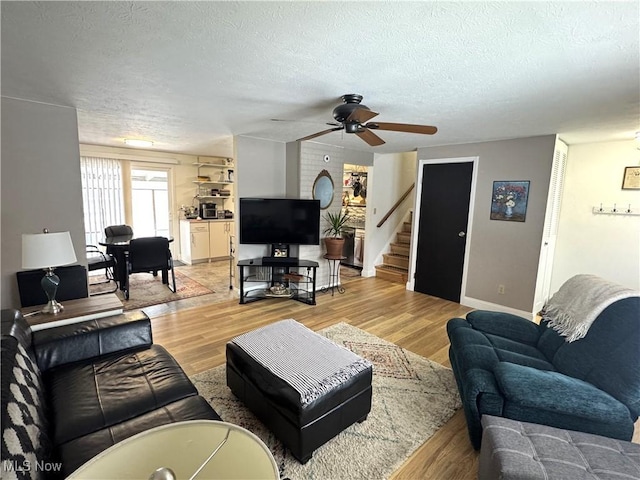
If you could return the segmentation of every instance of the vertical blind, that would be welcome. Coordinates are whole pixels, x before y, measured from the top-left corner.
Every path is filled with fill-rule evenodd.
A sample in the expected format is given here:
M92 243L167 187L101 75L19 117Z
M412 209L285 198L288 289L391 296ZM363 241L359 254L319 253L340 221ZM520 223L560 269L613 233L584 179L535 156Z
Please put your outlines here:
M119 225L124 223L124 206L122 168L120 161L115 159L81 156L81 163L82 189L84 214L86 244L98 245L99 240L104 237L104 227L111 225Z

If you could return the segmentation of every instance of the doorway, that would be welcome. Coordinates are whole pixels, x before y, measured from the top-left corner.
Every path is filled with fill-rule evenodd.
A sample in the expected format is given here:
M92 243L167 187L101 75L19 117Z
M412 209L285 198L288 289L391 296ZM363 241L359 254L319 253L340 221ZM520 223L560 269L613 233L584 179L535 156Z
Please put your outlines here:
M467 262L466 258L467 244L470 240L470 229L469 220L472 216L472 194L475 184L475 162L478 157L470 158L433 160L420 162L418 183L419 187L416 198L416 204L418 208L417 223L417 238L414 254L414 290L423 293L459 303L462 295Z
M172 231L170 207L170 194L171 190L170 179L171 168L150 168L131 165L131 209L132 227L137 236L163 236L169 238Z
M345 240L343 251L344 258L340 264L353 270L353 276L359 276L363 268L364 262L364 250L367 210L367 190L368 170L367 166L344 163L343 167L342 190L342 211L348 214L350 218L349 222L342 230L342 236ZM349 272L342 268L340 271Z

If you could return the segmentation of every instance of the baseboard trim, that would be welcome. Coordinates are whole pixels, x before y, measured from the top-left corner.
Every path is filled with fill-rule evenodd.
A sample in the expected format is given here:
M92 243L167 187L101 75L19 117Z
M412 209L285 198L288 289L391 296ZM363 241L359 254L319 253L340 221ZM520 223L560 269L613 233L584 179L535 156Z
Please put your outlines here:
M489 302L469 297L463 297L460 302L462 305L470 307L477 309L497 311L502 312L509 313L523 317L532 321L535 320L535 314L531 312L524 311L516 309L502 305Z

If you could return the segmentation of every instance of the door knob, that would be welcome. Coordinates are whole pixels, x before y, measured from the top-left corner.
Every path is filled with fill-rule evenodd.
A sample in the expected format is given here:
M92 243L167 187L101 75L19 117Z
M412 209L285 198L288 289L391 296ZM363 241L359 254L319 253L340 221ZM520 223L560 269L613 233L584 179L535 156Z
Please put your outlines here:
M459 237L465 237L466 233L467 232L461 231L458 234Z

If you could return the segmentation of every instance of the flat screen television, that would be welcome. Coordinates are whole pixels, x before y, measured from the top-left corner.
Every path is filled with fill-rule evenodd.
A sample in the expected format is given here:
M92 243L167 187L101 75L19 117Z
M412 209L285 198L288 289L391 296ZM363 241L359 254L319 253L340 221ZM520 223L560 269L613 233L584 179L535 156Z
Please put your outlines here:
M306 245L318 245L320 241L320 201L304 199L268 198L240 198L239 205L239 226L239 244Z

